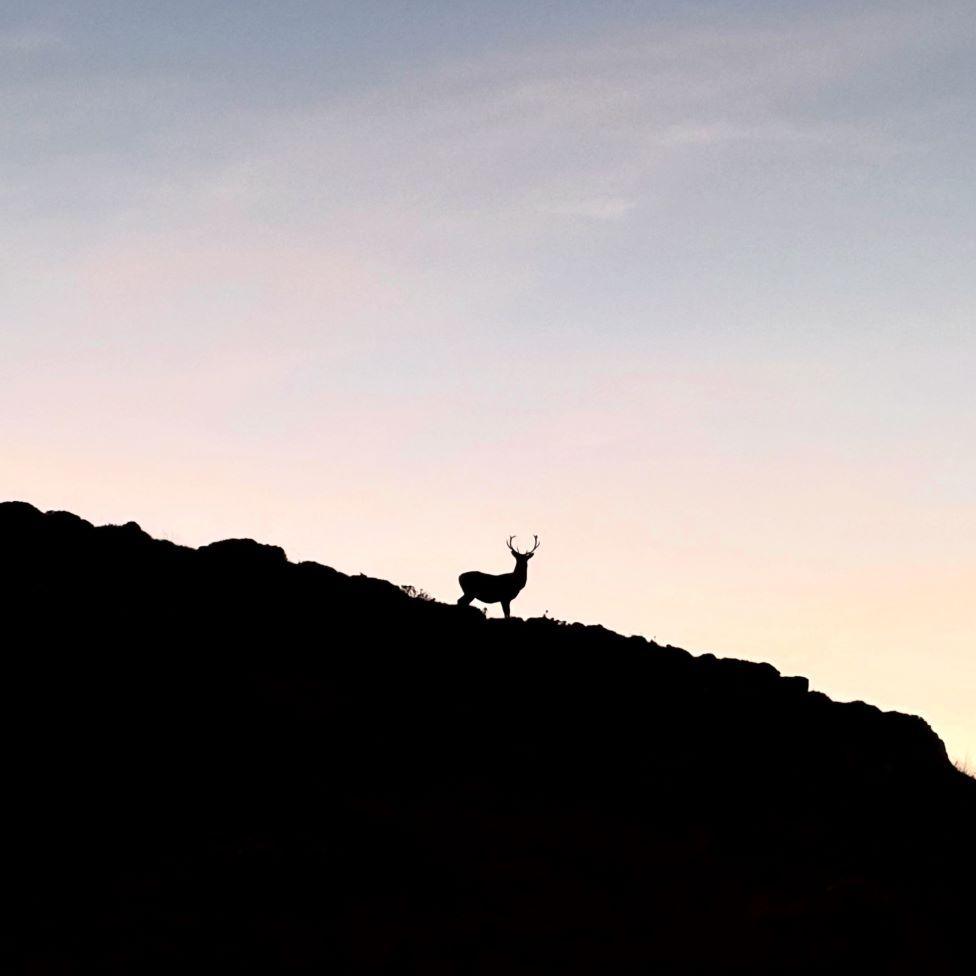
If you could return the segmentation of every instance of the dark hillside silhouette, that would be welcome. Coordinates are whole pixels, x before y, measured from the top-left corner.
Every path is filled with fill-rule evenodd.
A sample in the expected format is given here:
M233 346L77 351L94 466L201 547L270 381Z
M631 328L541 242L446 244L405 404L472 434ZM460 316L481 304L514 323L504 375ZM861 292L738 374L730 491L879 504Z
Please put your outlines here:
M281 548L230 539L194 550L151 538L133 523L97 528L71 514L0 503L0 594L4 639L5 786L4 877L16 907L8 917L19 973L212 973L641 974L971 973L976 962L972 835L976 814L976 783L954 770L939 739L921 719L857 704L838 704L766 665L700 655L595 628L540 619L489 620L472 608L413 598L391 583L287 559Z

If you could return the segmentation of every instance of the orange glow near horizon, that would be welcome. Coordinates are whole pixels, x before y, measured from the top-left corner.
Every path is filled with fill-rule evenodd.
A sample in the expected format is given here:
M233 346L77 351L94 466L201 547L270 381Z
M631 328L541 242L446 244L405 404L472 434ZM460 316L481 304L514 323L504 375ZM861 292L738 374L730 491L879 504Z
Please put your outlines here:
M181 468L147 455L137 462L97 456L98 472L94 477L87 460L63 455L55 466L24 455L18 495L40 507L69 509L97 523L136 520L153 535L192 545L243 535L283 546L291 560L312 559L350 573L361 572L426 589L438 599L451 603L459 594L455 576L466 568L506 573L511 561L503 545L506 533L524 524L523 536L539 531L543 545L529 569L529 583L512 608L518 616L542 615L603 625L692 650L773 663L783 674L804 674L814 687L840 700L859 700L924 716L942 737L953 759L970 766L976 753L976 731L970 707L976 693L973 670L969 575L962 564L938 565L920 551L910 564L887 564L881 542L901 513L871 511L872 524L852 536L822 536L795 511L784 526L771 512L763 534L743 510L738 523L725 512L709 512L706 485L700 498L686 492L681 505L647 485L647 510L624 506L622 491L604 511L590 511L588 499L601 489L578 471L571 496L558 497L539 468L523 482L486 499L457 483L446 497L434 496L424 478L394 480L403 490L391 496L381 483L340 485L321 459L300 474L272 470L258 458L194 459ZM522 456L511 460L515 470L532 463ZM820 507L822 523L838 514ZM51 483L75 486L52 492Z

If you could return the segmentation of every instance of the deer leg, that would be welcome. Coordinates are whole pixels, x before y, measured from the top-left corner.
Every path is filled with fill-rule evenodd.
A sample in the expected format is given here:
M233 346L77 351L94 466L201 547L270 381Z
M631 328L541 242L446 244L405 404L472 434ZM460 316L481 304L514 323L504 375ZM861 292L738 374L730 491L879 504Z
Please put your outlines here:
M510 601L501 601L501 605L506 619L510 618Z
M472 594L464 593L457 601L457 605L468 606L474 598Z

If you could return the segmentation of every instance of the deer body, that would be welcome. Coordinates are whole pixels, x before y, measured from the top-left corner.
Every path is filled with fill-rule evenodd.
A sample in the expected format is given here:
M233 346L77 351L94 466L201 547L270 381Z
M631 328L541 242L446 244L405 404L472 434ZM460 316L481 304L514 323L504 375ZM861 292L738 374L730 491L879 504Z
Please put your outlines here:
M508 539L508 547L517 562L512 573L495 575L475 571L465 572L458 577L463 593L457 602L461 605L468 605L474 598L485 603L500 603L506 618L510 617L510 603L526 585L527 577L527 563L539 546L537 535L533 550L522 554L512 546L513 536Z

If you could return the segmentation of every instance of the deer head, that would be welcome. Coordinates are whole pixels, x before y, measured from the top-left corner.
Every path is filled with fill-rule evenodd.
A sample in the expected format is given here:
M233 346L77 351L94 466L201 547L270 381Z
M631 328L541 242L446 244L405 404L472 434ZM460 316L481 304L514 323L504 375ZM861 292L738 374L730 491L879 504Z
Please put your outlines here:
M521 552L513 546L513 540L517 537L513 536L508 537L507 546L516 560L518 566L524 566L528 560L532 558L535 552L540 546L538 535L534 536L534 545L531 551Z

